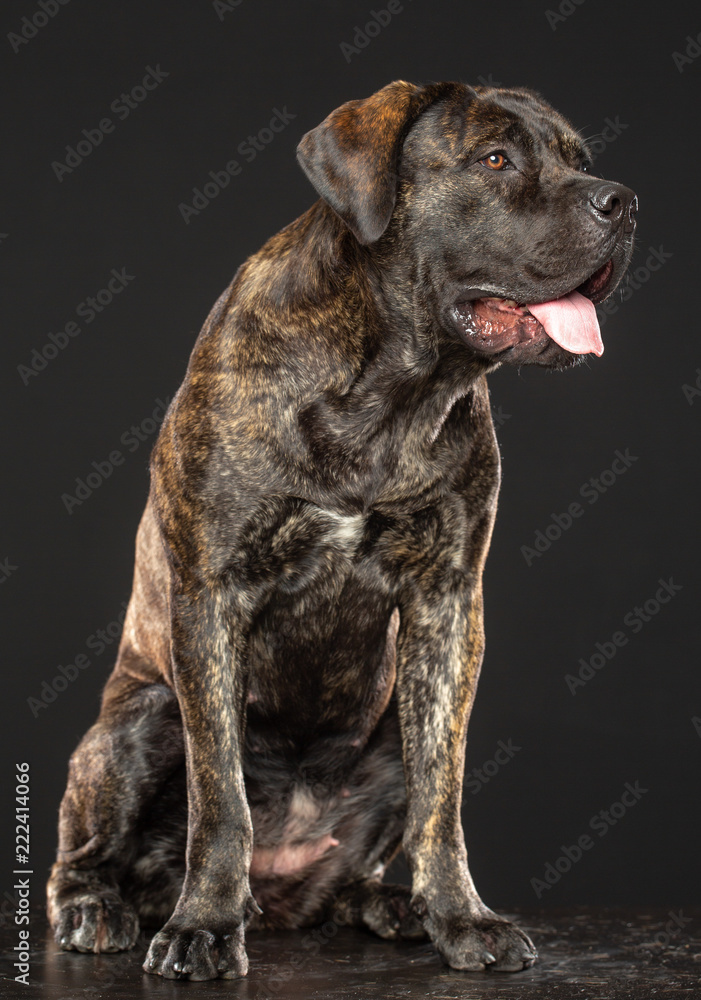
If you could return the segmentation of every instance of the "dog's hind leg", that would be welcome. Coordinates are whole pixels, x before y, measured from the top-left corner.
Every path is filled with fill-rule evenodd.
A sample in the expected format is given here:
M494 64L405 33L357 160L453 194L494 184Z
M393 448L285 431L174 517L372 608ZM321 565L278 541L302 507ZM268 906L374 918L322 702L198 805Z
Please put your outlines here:
M139 846L138 823L169 776L181 765L184 758L182 728L177 702L172 691L163 684L142 684L111 699L106 698L98 721L86 734L70 760L68 785L60 808L58 854L47 887L48 913L58 945L64 949L85 952L119 951L133 946L139 933L138 918L133 908L123 901L121 887L129 878Z
M342 925L365 927L384 939L397 939L422 940L428 936L421 922L414 913L411 907L411 887L397 884L387 884L371 879L348 886L337 896L334 905L334 919Z

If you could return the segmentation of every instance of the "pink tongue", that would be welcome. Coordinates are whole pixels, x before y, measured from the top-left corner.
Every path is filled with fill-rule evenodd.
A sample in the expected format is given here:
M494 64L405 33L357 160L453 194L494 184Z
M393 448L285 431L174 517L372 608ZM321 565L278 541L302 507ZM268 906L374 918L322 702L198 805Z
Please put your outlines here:
M602 341L595 307L592 301L575 290L562 298L537 304L529 304L527 308L543 326L548 336L567 351L578 354L593 353L601 357L605 348Z

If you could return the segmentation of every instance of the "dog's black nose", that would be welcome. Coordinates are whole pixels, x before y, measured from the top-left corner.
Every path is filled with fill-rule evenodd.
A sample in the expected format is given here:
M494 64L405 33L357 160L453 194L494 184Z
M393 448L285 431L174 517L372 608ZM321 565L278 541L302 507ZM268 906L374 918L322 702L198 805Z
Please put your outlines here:
M624 218L631 222L638 206L637 197L634 192L622 185L609 182L602 182L589 191L589 206L594 215L601 221L611 226L615 226Z

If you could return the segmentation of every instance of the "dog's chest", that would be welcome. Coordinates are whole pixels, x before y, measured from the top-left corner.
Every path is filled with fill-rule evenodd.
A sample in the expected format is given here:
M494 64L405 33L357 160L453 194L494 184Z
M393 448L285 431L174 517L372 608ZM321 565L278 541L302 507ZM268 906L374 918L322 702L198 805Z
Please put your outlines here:
M466 522L461 499L453 497L420 513L388 516L377 513L345 515L303 503L264 540L260 537L250 559L268 576L259 583L261 594L265 585L265 602L250 633L248 648L253 713L279 732L286 731L294 740L300 732L333 731L348 734L349 745L387 705L393 687L394 653L401 626L398 606L424 573L455 570L463 557Z
M296 413L289 439L291 446L288 453L294 460L292 475L302 473L308 495L323 507L368 510L372 509L399 515L417 510L448 492L468 453L474 428L470 418L470 402L465 387L420 395L406 393L398 399L381 398L356 409L344 400L317 399Z

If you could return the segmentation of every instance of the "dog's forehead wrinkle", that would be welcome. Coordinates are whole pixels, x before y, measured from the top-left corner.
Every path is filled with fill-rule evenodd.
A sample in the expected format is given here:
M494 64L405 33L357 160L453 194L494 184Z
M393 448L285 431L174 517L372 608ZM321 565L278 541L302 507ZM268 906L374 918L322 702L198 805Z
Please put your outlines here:
M586 155L586 146L580 136L566 123L556 123L543 121L538 131L544 148L557 159L563 161L568 165L581 159Z
M412 126L404 140L400 162L414 168L426 168L427 163L442 164L460 147L462 129L446 127L446 113L444 108L434 108L427 110Z
M537 137L538 144L552 152L566 157L579 157L584 151L584 142L565 117L555 111L541 98L534 94L504 90L491 93L492 103L508 112L521 129L532 138Z

